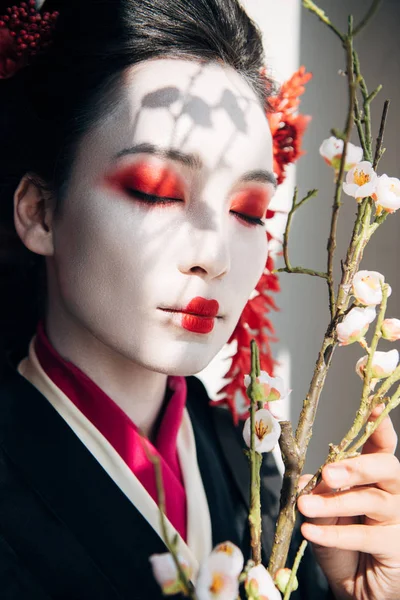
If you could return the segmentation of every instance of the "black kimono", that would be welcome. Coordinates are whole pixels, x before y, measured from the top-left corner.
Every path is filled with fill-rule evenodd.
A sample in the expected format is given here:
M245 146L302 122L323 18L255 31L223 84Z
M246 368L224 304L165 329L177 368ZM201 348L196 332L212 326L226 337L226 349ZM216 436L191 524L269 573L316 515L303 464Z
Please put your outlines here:
M0 600L160 600L163 596L150 570L149 555L167 551L162 540L42 394L12 367L8 366L0 383ZM187 406L194 431L199 467L208 501L212 527L213 545L228 540L240 545L247 559L249 552L249 535L247 523L249 472L246 458L243 453L241 432L233 427L229 413L221 408L211 407L203 384L196 377L187 377ZM265 562L269 553L278 507L280 477L271 454L266 454L263 467L263 531ZM299 575L301 592L292 593L292 600L326 600L329 596L325 579L308 551L302 563ZM300 543L298 534L293 545L294 552Z

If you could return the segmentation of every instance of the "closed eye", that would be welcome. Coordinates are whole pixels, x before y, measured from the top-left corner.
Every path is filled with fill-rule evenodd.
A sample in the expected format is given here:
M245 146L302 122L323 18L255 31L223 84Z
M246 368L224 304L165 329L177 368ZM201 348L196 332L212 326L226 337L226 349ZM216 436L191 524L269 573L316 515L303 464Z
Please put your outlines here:
M241 220L252 225L259 225L263 227L265 226L265 222L261 219L257 217L254 217L247 215L234 211L230 210L231 214L233 214Z
M143 202L150 204L169 204L177 202L184 202L184 200L176 198L152 195L153 194L148 194L141 191L130 188L126 188L126 192L131 196Z

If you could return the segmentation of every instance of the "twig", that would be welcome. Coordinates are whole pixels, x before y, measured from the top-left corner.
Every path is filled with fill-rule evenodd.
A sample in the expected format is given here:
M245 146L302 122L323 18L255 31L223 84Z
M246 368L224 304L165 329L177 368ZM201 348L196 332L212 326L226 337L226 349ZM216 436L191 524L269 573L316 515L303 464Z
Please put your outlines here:
M307 540L303 540L296 555L291 572L283 600L289 600L292 592L293 591L293 587L299 566L302 559L308 543Z
M377 139L376 144L375 154L373 163L373 167L375 170L383 153L382 147L384 134L387 118L388 111L390 103L390 100L385 100L381 119L379 131Z
M368 23L376 13L382 1L383 0L373 0L373 1L369 10L364 17L360 22L354 29L353 34L353 36L357 35Z
M347 148L350 138L354 120L355 87L353 71L352 21L352 18L349 16L349 28L348 35L344 43L347 59L348 84L349 104L345 131L343 148L339 171L337 178L334 200L332 208L331 227L327 247L328 256L327 267L327 279L331 319L334 318L336 307L336 300L334 288L334 258L336 246L337 227L339 212L341 204L341 195L345 169Z
M277 269L274 270L273 273L277 273L281 272L299 274L304 274L308 275L322 278L326 279L328 278L328 274L324 272L316 271L309 269L301 267L293 267L289 266L291 267L285 267Z
M400 404L400 385L387 404L385 408L375 421L371 421L367 423L364 434L360 437L354 445L349 448L348 452L349 454L354 453L360 449L366 442L369 438L379 426L384 419L388 416L390 412Z
M174 561L178 573L179 579L183 587L183 594L193 600L198 600L192 583L188 578L180 563L174 541L171 541L168 534L165 517L165 495L160 461L158 456L151 454L145 446L144 447L148 458L154 466L157 492L157 497L160 515L160 524L164 542Z
M255 413L258 407L253 388L257 383L257 378L260 374L260 366L258 348L255 340L251 340L251 369L250 376L251 380L250 389L248 393L250 400L250 450L248 454L250 462L250 509L248 518L249 522L252 559L256 565L261 563L261 514L260 491L261 484L260 477L260 472L262 461L262 455L255 450Z
M312 0L303 0L303 6L308 10L313 13L326 25L334 32L337 37L343 42L345 37L332 23L323 10L318 7Z
M365 160L372 162L372 145L371 124L370 105L371 101L370 98L364 77L361 75L359 59L357 53L353 51L353 65L354 73L356 76L356 80L359 85L363 99L363 104L364 116L363 120L364 128L364 136L363 143L365 144L363 148ZM375 95L378 93L379 89L377 89Z
M283 255L286 267L274 270L274 272L281 272L303 274L324 278L327 279L327 274L323 272L318 271L301 267L292 267L289 257L288 245L289 243L289 237L292 220L294 213L310 199L316 196L318 190L314 189L309 191L301 201L297 202L298 190L299 189L295 188L291 208L289 212L283 237Z

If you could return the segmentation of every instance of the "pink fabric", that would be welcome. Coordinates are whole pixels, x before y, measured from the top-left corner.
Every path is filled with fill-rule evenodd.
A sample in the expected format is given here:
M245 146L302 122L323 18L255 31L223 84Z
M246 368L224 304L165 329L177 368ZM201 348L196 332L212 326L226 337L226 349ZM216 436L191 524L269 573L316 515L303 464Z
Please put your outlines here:
M157 503L157 492L153 465L147 457L144 447L159 457L162 470L166 504L166 515L185 541L187 532L187 517L186 496L177 451L177 436L181 424L187 392L185 377L169 376L164 411L154 445L148 439L141 436L136 426L117 404L74 364L62 358L51 344L44 329L44 323L40 322L37 328L35 348L38 359L43 369L53 382L103 435L114 448Z

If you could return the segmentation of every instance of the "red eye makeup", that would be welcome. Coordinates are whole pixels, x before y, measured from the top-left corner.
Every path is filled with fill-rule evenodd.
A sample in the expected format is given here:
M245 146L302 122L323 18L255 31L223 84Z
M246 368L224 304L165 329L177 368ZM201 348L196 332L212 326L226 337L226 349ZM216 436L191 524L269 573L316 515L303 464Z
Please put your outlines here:
M270 194L264 189L259 187L250 189L242 190L235 194L230 209L231 211L241 216L250 218L249 221L257 222L264 218L265 218L270 199Z
M184 187L181 178L171 169L165 166L143 161L132 165L126 165L107 175L106 180L107 184L119 191L131 193L138 192L138 195L151 196L174 200L178 200L182 201L184 193Z

